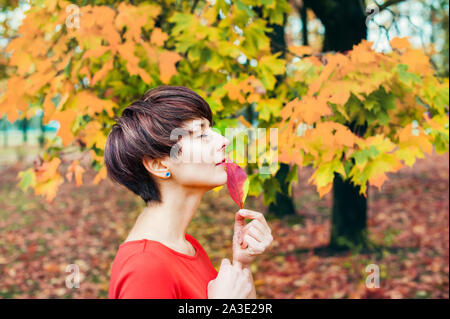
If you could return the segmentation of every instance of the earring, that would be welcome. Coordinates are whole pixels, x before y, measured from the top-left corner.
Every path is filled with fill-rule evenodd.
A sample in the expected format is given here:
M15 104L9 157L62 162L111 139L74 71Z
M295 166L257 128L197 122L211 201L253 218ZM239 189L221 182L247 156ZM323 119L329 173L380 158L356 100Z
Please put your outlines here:
M169 177L170 176L170 172L167 172L166 175L166 177Z

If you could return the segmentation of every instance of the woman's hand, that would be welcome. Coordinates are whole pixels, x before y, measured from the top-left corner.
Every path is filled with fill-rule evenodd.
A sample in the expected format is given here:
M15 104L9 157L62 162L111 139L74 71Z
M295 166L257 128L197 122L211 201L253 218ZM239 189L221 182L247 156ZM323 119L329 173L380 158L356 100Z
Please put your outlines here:
M237 262L244 266L249 264L259 255L263 253L273 240L270 227L268 225L262 213L245 209L240 209L235 216L235 220L233 240L233 264ZM245 218L252 219L254 220L245 225Z
M208 299L246 299L252 290L253 286L250 277L250 273L248 269L242 269L236 264L231 265L229 258L223 259L216 279L212 280L208 283Z

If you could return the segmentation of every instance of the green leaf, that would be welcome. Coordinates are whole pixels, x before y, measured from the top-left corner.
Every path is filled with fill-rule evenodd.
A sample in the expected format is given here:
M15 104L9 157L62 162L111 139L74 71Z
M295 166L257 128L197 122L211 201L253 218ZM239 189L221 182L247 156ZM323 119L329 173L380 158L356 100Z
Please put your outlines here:
M402 64L398 64L394 70L398 75L400 82L401 82L407 86L411 86L415 83L416 84L421 84L422 81L421 81L420 77L413 73L411 73L407 71L408 67L408 65Z
M365 108L370 111L371 110L375 107L374 106L378 104L379 103L375 100L366 100L364 103Z
M257 196L261 194L264 190L262 181L259 179L258 174L254 175L251 175L249 178L249 186L248 195L253 196Z
M281 189L280 185L277 179L275 178L265 179L264 186L265 191L264 196L264 205L268 206L271 203L276 203L276 194L282 192Z
M298 182L298 168L297 164L294 164L292 168L288 174L285 180L289 184L288 188L288 192L289 196L292 196L292 185L294 181L297 182Z
M253 58L257 56L261 51L270 50L270 41L265 33L269 29L265 26L266 22L265 21L260 19L261 20L256 20L244 29L244 34L245 40L242 42L241 47L243 50L245 55L249 58Z
M382 111L377 114L379 122L383 125L387 125L389 122L389 117L387 113L388 112Z
M346 176L344 177L348 177L351 170L353 166L353 163L351 161L347 160L344 164L344 168Z
M29 187L34 187L36 184L36 176L33 168L29 168L28 170L22 171L21 171L18 173L18 177L20 177L19 187L25 192Z
M256 109L259 113L259 118L263 119L263 120L268 122L272 114L275 118L276 117L280 114L282 106L282 101L278 99L269 99L267 100L262 100L257 103Z

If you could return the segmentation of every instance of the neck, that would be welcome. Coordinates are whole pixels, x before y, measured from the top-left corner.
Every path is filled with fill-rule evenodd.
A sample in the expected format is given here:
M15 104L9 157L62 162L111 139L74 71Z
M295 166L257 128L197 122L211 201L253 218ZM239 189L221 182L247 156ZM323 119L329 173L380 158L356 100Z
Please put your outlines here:
M187 189L181 186L171 185L165 189L164 185L161 189L162 199L162 203L156 203L148 204L139 216L130 234L131 237L153 239L155 238L166 243L177 245L186 244L185 234L191 220L199 205L201 199L206 190L198 188L191 188Z

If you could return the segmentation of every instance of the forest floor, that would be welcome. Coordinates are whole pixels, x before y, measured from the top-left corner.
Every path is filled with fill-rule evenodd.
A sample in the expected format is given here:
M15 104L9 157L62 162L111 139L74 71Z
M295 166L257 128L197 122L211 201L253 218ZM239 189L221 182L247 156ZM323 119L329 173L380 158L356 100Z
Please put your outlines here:
M370 186L368 201L368 227L370 239L382 246L381 250L374 252L333 252L326 249L330 233L331 192L320 199L314 187L306 182L313 172L309 167L299 170L299 182L293 186L297 215L291 218L277 219L266 212L262 198L248 198L245 208L263 212L272 230L274 240L266 252L257 258L252 267L258 298L449 298L449 159L447 154L429 156L416 162L412 168L407 167L392 175L379 190ZM18 187L17 172L26 168L25 164L18 163L0 168L0 298L107 298L111 265L119 244L125 239L137 216L145 206L142 200L124 188L106 180L97 185L91 184L96 172L88 171L83 178L85 184L77 189L74 181L63 184L52 203L33 195L33 191L22 192ZM206 193L187 231L202 244L217 270L222 258L231 258L231 246L234 218L237 208L224 187L218 192L211 191ZM79 265L80 276L80 288L66 288L67 266L71 264ZM370 268L374 264L380 269L380 288L367 289L366 281Z

